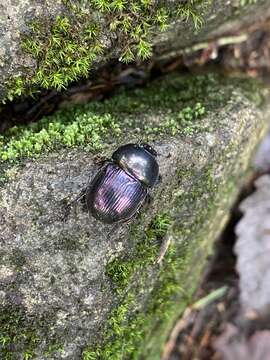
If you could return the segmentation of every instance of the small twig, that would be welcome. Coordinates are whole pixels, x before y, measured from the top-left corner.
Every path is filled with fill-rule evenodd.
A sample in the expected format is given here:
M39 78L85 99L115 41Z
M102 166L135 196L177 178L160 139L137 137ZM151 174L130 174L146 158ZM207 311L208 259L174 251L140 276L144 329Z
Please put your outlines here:
M214 290L210 293L204 297L195 302L191 307L191 308L195 310L199 310L208 305L212 302L218 299L223 296L227 292L228 288L227 286L224 286Z
M182 316L176 323L169 337L169 339L165 345L164 350L162 357L162 360L170 360L170 355L175 345L178 336L180 332L194 322L199 310L208 305L212 302L215 301L224 295L228 289L226 285L213 291L209 294L195 302L194 304L186 308Z
M156 263L159 264L161 263L164 257L171 242L171 237L168 235L167 234L164 238L160 247L160 249L157 259L156 258Z
M199 43L194 45L194 46L187 48L180 49L177 51L173 51L169 53L167 53L158 57L157 60L164 60L182 55L189 54L197 51L207 49L213 42L217 47L222 46L238 44L244 42L248 39L248 35L246 34L239 34L241 35L231 36L225 36L220 38L214 39L211 41Z

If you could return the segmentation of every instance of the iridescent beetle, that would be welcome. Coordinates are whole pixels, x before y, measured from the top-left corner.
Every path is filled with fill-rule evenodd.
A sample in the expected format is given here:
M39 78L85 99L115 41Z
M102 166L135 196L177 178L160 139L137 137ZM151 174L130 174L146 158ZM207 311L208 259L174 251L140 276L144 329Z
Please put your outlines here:
M108 224L124 222L132 218L144 202L149 191L157 183L159 176L159 167L156 159L157 155L156 151L148 144L127 144L120 147L112 154L112 158L99 170L89 185L86 191L86 203L89 211L96 219Z

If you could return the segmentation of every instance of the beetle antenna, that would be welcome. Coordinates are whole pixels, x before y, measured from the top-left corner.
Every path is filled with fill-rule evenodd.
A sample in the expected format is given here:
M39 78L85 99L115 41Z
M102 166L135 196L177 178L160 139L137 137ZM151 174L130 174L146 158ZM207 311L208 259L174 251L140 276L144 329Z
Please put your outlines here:
M66 204L64 214L62 220L63 221L65 222L67 219L73 206L78 204L78 202L82 200L85 197L86 193L86 188L83 188L77 196L72 200L68 203Z

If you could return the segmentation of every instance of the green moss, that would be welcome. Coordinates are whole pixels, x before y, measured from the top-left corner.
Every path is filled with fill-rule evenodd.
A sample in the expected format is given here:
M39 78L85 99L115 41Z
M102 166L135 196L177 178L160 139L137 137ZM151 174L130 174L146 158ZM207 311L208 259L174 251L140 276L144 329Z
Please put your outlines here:
M154 218L152 222L148 228L145 232L144 238L137 244L135 248L134 253L130 254L129 258L116 258L107 264L106 271L106 275L110 277L117 286L115 289L117 292L121 292L130 282L130 279L134 272L141 271L143 267L154 263L158 253L161 240L170 225L170 217L166 214L159 214ZM138 238L137 229L133 228L130 232L132 238ZM139 257L140 259L140 263L136 262Z
M20 332L20 328L22 327L23 320L22 316L18 313L14 313L10 314L10 311L5 311L0 313L0 345L1 343L0 352L1 358L7 360L12 359L12 355L10 352L10 347L18 342L23 338L24 346L25 350L24 351L23 359L30 359L33 354L32 349L35 345L37 338L35 333L26 331Z
M30 31L22 40L22 50L31 55L37 64L36 72L10 78L5 85L7 90L6 99L10 100L25 93L32 94L40 88L54 88L58 90L65 88L69 83L83 77L87 77L93 63L103 52L105 46L102 31L100 18L104 19L106 26L102 26L109 29L113 43L120 49L119 59L123 62L130 62L137 59L144 60L150 57L152 53L151 39L154 32L166 30L168 24L168 20L173 17L185 21L192 20L195 29L199 28L203 21L197 9L209 1L193 0L182 2L177 6L164 5L162 1L153 2L149 0L135 1L113 0L90 0L81 2L81 5L76 5L71 1L64 1L65 7L63 14L45 23L42 19L38 19L29 24Z
M219 77L213 75L190 77L181 77L174 74L161 81L156 81L148 85L143 89L137 89L127 94L123 92L117 96L102 102L95 102L84 105L69 107L57 112L53 116L45 117L40 121L27 126L13 127L0 137L0 159L4 161L13 161L19 158L37 156L43 153L62 147L83 146L85 150L97 151L104 147L108 138L116 137L133 140L155 140L165 134L173 135L180 134L186 137L207 131L207 126L203 119L209 111L216 110L230 98L230 90L223 93L219 91L219 81L224 81L224 86L233 88L235 81L226 81ZM155 117L151 116L151 109L155 109ZM127 132L131 127L135 130Z
M45 322L38 319L26 319L21 309L15 307L11 308L2 308L0 312L0 358L3 360L11 360L17 358L18 355L20 359L26 360L35 359L35 350L38 345L42 345L43 341L42 333L36 329L40 328L43 332L47 330L44 327ZM62 351L62 346L56 339L52 338L50 343L45 346L43 354L44 356L55 355Z
M135 294L140 289L131 289L127 294L127 288L135 274L140 274L141 281L145 280L144 272L147 266L154 264L159 250L160 242L170 226L170 217L166 214L159 214L153 220L146 231L143 233L143 237L135 247L134 251L130 254L128 258L116 258L107 264L106 271L106 275L110 277L113 282L115 290L119 297L124 298L120 306L113 310L108 321L108 328L104 335L105 345L94 349L85 349L83 356L83 360L94 359L120 359L122 353L125 354L125 358L135 358L136 350L136 344L141 340L143 335L142 330L142 326L145 322L145 316L142 314L136 314L131 321L126 318L130 313L130 309L134 307ZM131 237L137 238L142 236L141 229L135 226L131 232Z
M76 111L73 112L74 117L68 117L73 113L68 113L66 119L63 113L55 116L53 122L46 118L38 123L34 123L24 129L15 127L8 132L9 138L8 144L5 136L1 137L4 144L0 157L4 160L13 160L19 157L30 157L59 147L60 145L68 147L79 145L87 144L87 149L96 150L100 149L102 143L109 135L114 136L118 136L120 130L119 126L109 114L105 114L100 116L90 112L87 114L80 113L76 116Z
M243 7L249 5L254 4L259 0L238 0L238 5L239 7Z

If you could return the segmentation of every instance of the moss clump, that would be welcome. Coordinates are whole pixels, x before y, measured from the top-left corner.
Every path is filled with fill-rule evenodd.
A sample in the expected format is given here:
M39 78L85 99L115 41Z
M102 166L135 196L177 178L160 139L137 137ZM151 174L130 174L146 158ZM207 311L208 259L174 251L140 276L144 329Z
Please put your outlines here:
M23 359L26 360L33 358L33 350L38 340L36 333L32 331L28 332L27 330L21 332L20 330L23 326L23 319L22 315L18 312L14 312L6 311L2 312L1 310L0 317L0 351L1 359L7 360L12 359L12 354L10 353L11 347L23 340L23 348L25 349L23 352Z
M108 342L103 346L99 346L95 349L85 349L82 356L84 360L95 359L113 359L117 360L121 358L121 354L125 354L125 358L135 358L136 350L136 344L143 338L142 328L146 321L145 314L137 314L131 319L126 319L130 314L130 309L134 307L135 294L139 289L131 289L127 294L127 288L135 274L140 274L141 280L145 280L143 274L147 266L154 264L159 250L160 242L170 226L170 217L166 214L159 214L153 220L140 241L136 246L132 254L127 258L116 258L107 264L106 271L106 275L112 279L116 292L120 298L124 297L120 306L113 310L108 321L108 327L104 334L104 342ZM136 238L142 236L140 228L136 227L131 232L131 237Z
M133 254L127 259L117 258L113 259L106 267L106 275L110 277L117 286L115 289L118 293L122 291L130 282L131 276L136 272L142 270L143 267L154 263L158 253L161 240L170 225L170 217L166 214L160 214L155 217L145 233L145 237L141 242L137 244ZM136 228L131 231L131 238L137 238ZM140 258L140 263L136 262L138 257Z
M41 332L36 330L39 326L42 331L47 331L43 327L47 323L37 319L26 319L24 315L19 308L8 308L2 308L0 314L0 356L1 360L11 360L17 358L15 354L19 354L20 359L27 360L35 358L35 349L44 342ZM45 346L43 353L44 356L52 356L62 351L62 345L57 340L52 338L50 343Z
M118 136L120 130L119 125L115 123L111 116L107 114L100 116L90 112L86 114L81 113L76 116L76 110L72 119L69 117L63 119L62 114L54 116L54 121L48 121L48 119L32 124L28 127L20 130L16 127L12 128L9 132L10 137L9 142L5 144L6 137L1 138L3 146L0 156L2 160L14 160L19 157L29 157L35 155L37 156L41 153L54 149L60 145L71 147L77 145L87 144L87 148L93 150L98 150L108 134L112 136Z
M58 112L52 116L46 117L37 123L33 123L27 126L13 127L0 137L0 160L5 161L13 161L19 158L37 156L45 152L61 147L67 147L82 146L86 149L93 151L101 149L110 136L128 139L136 142L138 138L151 141L165 134L173 135L178 134L185 136L192 136L208 129L202 118L210 111L218 111L219 106L224 105L230 97L230 90L223 93L219 91L218 84L222 81L226 88L234 85L234 80L226 81L220 77L212 75L189 77L181 77L174 74L161 81L155 81L149 84L143 89L137 89L128 94L122 93L103 102L95 102L84 105L69 107ZM151 117L151 109L155 109L155 116ZM134 129L127 134L127 128ZM157 123L156 117L160 118Z
M66 87L70 82L82 77L86 77L93 63L103 52L105 48L104 29L109 29L111 41L119 50L118 56L121 62L130 62L136 59L144 60L150 57L152 52L151 38L154 32L163 31L168 25L168 19L173 18L185 21L192 20L196 29L202 25L202 19L197 10L202 4L209 1L195 0L184 1L176 5L164 5L164 1L136 0L132 1L116 0L95 0L83 1L76 5L71 1L66 0L63 15L57 17L48 23L44 23L43 19L38 19L30 24L30 33L22 39L22 49L33 57L38 65L34 73L13 77L6 82L5 86L7 90L6 99L12 100L15 96L19 96L27 92L32 94L39 88L54 88L58 90Z

